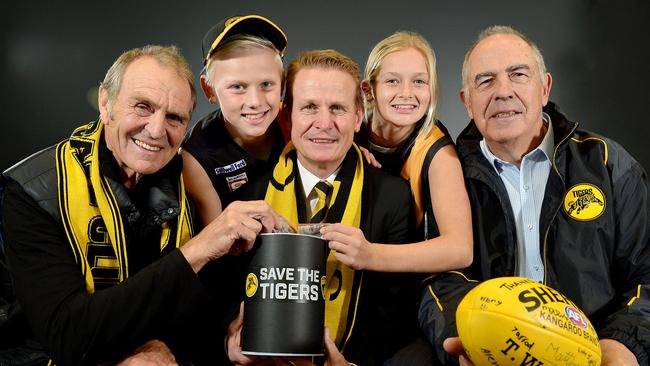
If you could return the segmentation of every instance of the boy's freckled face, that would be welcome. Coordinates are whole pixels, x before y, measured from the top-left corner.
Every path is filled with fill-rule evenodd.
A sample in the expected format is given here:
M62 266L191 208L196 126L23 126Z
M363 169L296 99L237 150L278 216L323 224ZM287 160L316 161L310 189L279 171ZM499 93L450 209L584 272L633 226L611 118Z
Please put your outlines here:
M261 48L254 48L240 51L225 59L216 59L211 62L209 71L217 101L227 123L231 125L240 137L245 140L261 136L265 134L270 125L275 119L279 111L281 102L283 68L281 60L277 53L273 50Z

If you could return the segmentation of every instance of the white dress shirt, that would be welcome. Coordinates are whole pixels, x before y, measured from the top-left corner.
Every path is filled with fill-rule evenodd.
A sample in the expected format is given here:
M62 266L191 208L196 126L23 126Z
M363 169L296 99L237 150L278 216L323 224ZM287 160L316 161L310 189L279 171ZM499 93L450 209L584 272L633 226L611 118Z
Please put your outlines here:
M318 200L318 196L314 190L315 185L322 180L318 177L310 172L302 165L298 159L297 159L298 170L304 191L306 201L309 205L309 212L307 212L307 217L311 217L314 208ZM325 179L327 181L332 184L337 175L340 168L332 174Z

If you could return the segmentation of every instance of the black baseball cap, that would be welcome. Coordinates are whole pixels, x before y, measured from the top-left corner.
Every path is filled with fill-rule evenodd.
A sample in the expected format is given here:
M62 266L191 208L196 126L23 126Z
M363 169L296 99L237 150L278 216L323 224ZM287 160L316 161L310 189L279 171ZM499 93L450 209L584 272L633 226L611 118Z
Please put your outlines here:
M277 25L267 18L257 15L246 15L244 16L234 16L224 19L212 27L205 35L202 43L203 63L205 64L219 44L226 38L232 35L244 33L263 37L269 40L276 48L283 57L287 43L287 39L285 34Z

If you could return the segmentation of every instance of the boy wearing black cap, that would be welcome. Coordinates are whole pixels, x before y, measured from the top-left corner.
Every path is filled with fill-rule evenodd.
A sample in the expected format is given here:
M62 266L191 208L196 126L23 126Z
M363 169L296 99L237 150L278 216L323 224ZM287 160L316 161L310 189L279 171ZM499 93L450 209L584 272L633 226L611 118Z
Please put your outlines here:
M203 40L202 48L205 67L200 79L202 88L210 103L218 104L219 108L198 121L183 146L184 177L186 190L195 202L203 225L208 225L232 200L232 193L242 185L258 176L272 166L281 152L285 142L278 123L274 123L280 109L283 84L283 71L282 58L287 42L286 36L280 28L268 19L255 15L229 17L219 22L207 32Z

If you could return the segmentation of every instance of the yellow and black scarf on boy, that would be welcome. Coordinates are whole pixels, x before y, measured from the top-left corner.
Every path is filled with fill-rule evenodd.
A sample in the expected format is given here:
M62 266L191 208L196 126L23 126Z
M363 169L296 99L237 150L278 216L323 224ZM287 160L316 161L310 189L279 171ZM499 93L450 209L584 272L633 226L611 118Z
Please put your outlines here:
M56 150L56 164L59 208L64 228L76 260L85 278L87 292L91 293L95 292L96 276L100 276L105 284L107 278L101 274L110 273L109 282L117 283L127 279L129 271L125 233L118 203L106 177L101 174L99 155L103 126L100 120L76 129L69 139L58 144ZM191 220L181 174L179 174L178 191L180 213L177 218L163 224L160 241L161 251L171 244L178 248L192 237ZM97 250L102 250L102 255L96 255Z
M336 344L343 350L353 328L357 310L359 293L363 276L361 272L356 272L337 260L331 250L327 258L326 273L327 282L325 292L325 322ZM329 223L334 223L338 222L355 227L360 227L361 217L361 201L364 175L363 160L359 149L354 143L345 158L333 184L333 192L330 205L325 221ZM290 141L283 151L278 162L275 167L265 195L265 200L295 228L301 219L305 220L304 213L305 199L297 171L296 150Z

